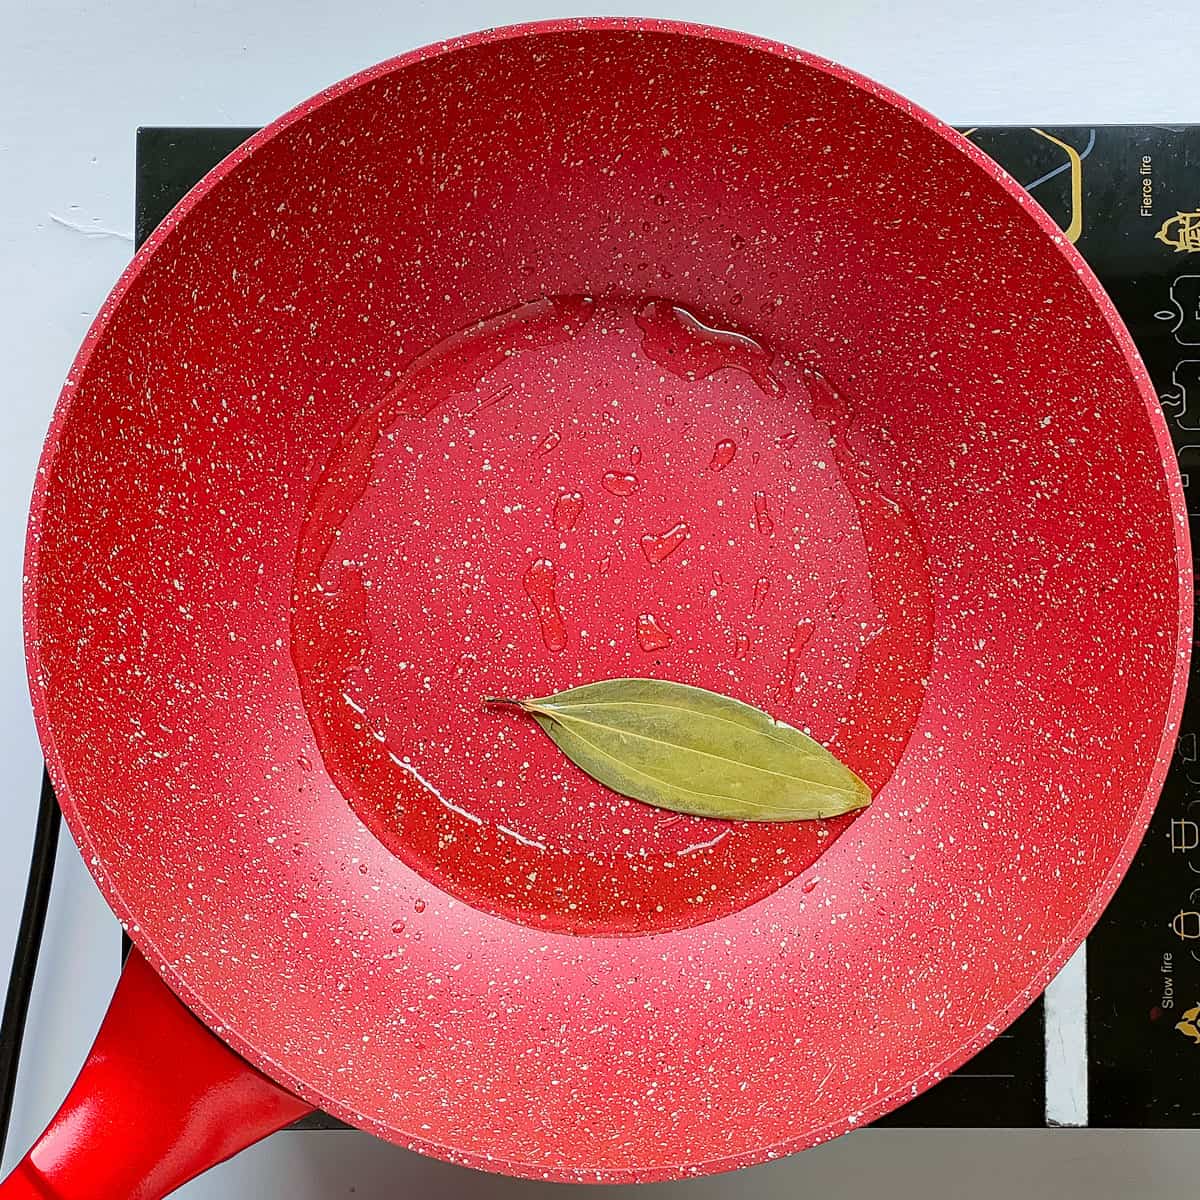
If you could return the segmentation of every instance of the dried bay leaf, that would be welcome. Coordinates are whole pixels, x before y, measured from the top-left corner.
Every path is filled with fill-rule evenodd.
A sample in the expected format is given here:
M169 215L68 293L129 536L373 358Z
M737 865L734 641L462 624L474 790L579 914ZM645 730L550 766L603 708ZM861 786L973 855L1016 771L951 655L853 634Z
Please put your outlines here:
M595 779L623 795L663 808L690 815L756 821L787 821L834 817L869 805L872 797L866 783L815 740L750 705L703 689L656 679L624 678L591 683L544 698L518 700L490 697L484 703L514 705L533 717L570 760Z

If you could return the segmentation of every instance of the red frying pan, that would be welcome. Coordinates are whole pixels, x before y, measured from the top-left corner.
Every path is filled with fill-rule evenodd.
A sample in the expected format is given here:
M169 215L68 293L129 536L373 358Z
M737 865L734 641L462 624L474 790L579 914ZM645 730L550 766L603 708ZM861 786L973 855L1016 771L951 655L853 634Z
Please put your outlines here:
M69 824L96 879L138 946L80 1084L2 1196L154 1197L315 1105L383 1137L446 1159L531 1177L628 1182L720 1171L792 1152L868 1122L943 1077L1014 1019L1082 940L1130 859L1159 791L1180 709L1190 641L1191 581L1180 480L1150 384L1108 302L1075 252L1009 178L941 123L843 68L746 36L658 22L599 20L496 30L389 61L327 91L255 137L196 188L136 257L93 327L67 382L38 476L28 549L27 641L37 723ZM735 696L813 732L872 784L877 800L857 817L773 826L680 817L617 796L575 769L529 720L480 705L484 694L534 695L617 675L661 677Z

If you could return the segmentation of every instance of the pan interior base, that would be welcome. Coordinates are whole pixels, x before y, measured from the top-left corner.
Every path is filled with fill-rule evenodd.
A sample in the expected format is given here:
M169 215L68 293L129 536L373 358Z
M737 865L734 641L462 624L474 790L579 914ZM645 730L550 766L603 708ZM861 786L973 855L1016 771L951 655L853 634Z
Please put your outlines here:
M724 822L663 812L611 792L572 766L528 718L483 706L484 695L534 696L609 677L654 675L730 694L811 732L879 790L895 768L917 718L930 658L932 615L926 561L916 520L886 473L887 441L805 347L774 347L664 298L542 297L458 331L380 381L376 398L341 442L311 497L297 559L291 649L325 767L358 816L387 847L434 884L468 903L534 927L590 934L644 934L711 921L750 905L808 870L854 818L784 824Z

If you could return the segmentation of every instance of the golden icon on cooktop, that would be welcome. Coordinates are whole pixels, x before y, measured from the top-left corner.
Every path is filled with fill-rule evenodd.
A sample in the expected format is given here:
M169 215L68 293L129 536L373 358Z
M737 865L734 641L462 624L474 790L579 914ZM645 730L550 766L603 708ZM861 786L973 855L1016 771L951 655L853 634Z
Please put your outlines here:
M1192 1039L1196 1043L1200 1045L1200 1005L1196 1005L1183 1013L1180 1021L1176 1023L1175 1028L1183 1035Z
M1179 212L1164 221L1154 237L1177 252L1200 252L1200 211L1194 212Z

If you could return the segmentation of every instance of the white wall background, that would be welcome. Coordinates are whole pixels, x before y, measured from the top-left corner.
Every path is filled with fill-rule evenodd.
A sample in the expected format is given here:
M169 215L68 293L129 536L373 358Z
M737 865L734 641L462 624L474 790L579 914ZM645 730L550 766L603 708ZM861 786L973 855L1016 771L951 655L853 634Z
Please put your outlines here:
M382 58L473 28L538 18L606 12L677 17L742 28L820 52L884 81L953 123L1200 122L1200 14L1195 1L1139 4L1129 0L956 0L645 0L640 4L550 0L462 0L458 3L352 0L0 0L0 764L0 969L6 969L17 922L41 766L23 682L19 590L25 510L41 439L61 380L93 314L131 253L134 129L139 124L262 124L324 86ZM828 1147L732 1177L645 1189L662 1200L808 1195L826 1200L884 1193L894 1197L1042 1198L1194 1195L1200 1171L1200 1133L1005 1132L866 1131ZM60 1100L89 1043L116 975L116 929L68 839L63 847L11 1138L11 1151L22 1151ZM564 1193L565 1189L495 1179L428 1162L358 1134L279 1135L184 1189L187 1200L223 1197L374 1198L414 1192L493 1199Z

